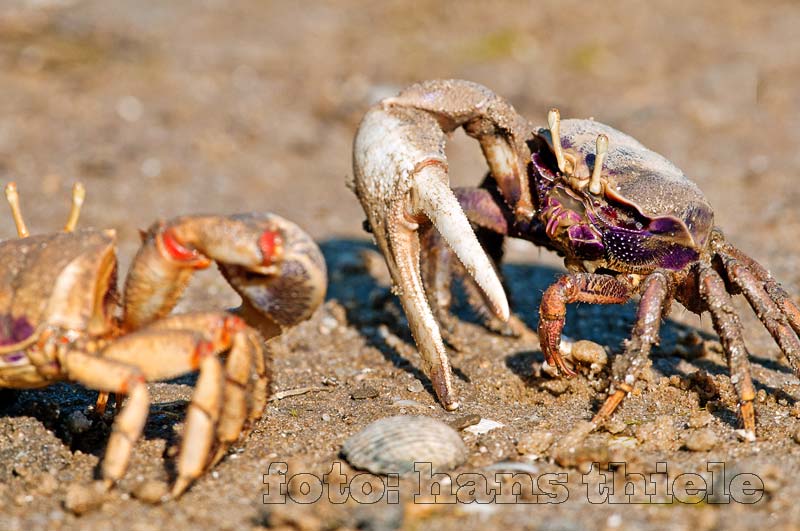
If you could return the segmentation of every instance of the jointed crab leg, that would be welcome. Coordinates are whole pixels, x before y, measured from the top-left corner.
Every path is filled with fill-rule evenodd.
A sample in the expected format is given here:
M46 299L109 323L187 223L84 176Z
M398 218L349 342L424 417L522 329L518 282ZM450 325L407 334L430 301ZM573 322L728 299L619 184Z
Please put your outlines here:
M783 288L772 276L767 269L734 246L724 241L715 242L718 254L723 257L734 258L743 264L756 279L762 283L763 288L772 300L781 310L796 334L800 335L800 309Z
M231 443L238 438L246 421L260 418L266 403L267 375L264 369L263 351L254 330L247 328L240 318L222 313L209 312L171 316L111 344L100 353L102 358L141 368L144 378L151 381L167 379L200 369L200 375L188 412L178 464L178 477L172 491L176 496L183 492L193 480L222 457ZM115 464L112 459L109 465L109 479L118 479L124 472L124 464ZM230 350L224 371L216 355ZM249 379L252 366L261 367L254 382ZM256 388L261 389L252 399L248 393ZM132 432L126 430L122 431L128 435L127 439L135 439ZM217 450L212 454L216 441ZM162 357L170 362L164 364Z
M800 341L790 326L786 317L778 306L762 288L758 279L738 260L722 256L725 269L731 280L740 288L757 315L765 327L773 337L787 357L796 373L800 374Z
M149 332L163 330L192 331L203 335L214 344L216 351L229 350L225 366L225 381L223 405L217 430L217 449L208 466L213 466L224 456L229 446L239 438L247 435L253 423L260 418L266 405L269 380L263 341L256 331L246 326L242 319L226 313L214 312L181 314L162 319L146 327L142 332Z
M736 313L730 296L726 291L724 282L717 272L708 264L699 264L699 291L711 315L713 324L722 342L724 350L728 359L729 371L740 402L740 408L744 429L755 435L755 417L753 401L755 397L755 389L753 385L747 350L742 337L742 329L740 321Z
M128 399L120 414L116 417L103 462L102 474L108 486L121 477L127 468L132 450L142 431L147 417L150 400L145 381L145 376L139 368L116 360L107 359L75 350L66 352L62 357L61 364L67 378L80 383L91 389L109 393L128 394Z
M607 399L591 421L595 426L599 426L607 420L619 405L627 394L633 389L633 385L641 371L649 361L649 356L652 346L659 342L659 333L662 317L670 301L669 283L667 275L662 272L656 271L646 278L641 288L642 294L637 314L637 318L630 339L626 344L625 352L615 360L613 368L615 390Z
M548 364L557 366L561 372L568 376L576 374L565 363L560 354L559 347L566 314L566 304L577 302L583 302L599 304L621 304L627 302L632 295L632 286L617 278L609 275L582 273L576 273L563 276L548 288L543 295L539 311L540 315L538 332L543 353Z

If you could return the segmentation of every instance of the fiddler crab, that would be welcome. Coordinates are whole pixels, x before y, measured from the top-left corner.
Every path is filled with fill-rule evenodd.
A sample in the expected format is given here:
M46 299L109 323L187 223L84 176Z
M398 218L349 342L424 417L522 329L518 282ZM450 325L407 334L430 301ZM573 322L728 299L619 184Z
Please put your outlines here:
M450 411L459 407L440 327L448 334L451 274L462 275L470 303L487 317L487 324L518 329L522 322L511 315L498 273L504 237L522 238L562 255L568 271L544 292L539 311L538 337L546 361L567 376L574 375L559 350L567 303L621 304L639 294L641 298L631 339L613 365L609 396L592 421L590 431L605 422L633 387L659 337L660 324L675 299L695 314L708 311L724 348L747 439L755 438L754 386L740 322L730 297L741 292L789 360L796 374L800 372L800 310L766 269L732 245L714 225L712 207L698 187L670 162L622 132L590 119L561 120L558 110L550 110L547 127L534 127L506 101L482 85L460 80L433 80L414 85L372 107L361 122L354 143L354 190L366 212L367 224L383 254L428 375L441 404ZM479 188L450 189L445 146L447 135L459 127L479 142L491 172Z
M125 405L116 416L100 471L107 488L123 476L148 415L150 400L146 382L173 378L199 370L196 387L188 407L172 496L178 496L198 477L224 457L230 445L259 421L267 403L270 369L264 342L311 315L323 300L326 287L326 271L321 252L308 235L291 222L272 214L186 216L157 222L142 234L143 244L133 261L120 302L116 285L117 266L114 230L75 229L85 191L80 184L73 189L73 207L63 232L30 236L21 215L16 186L12 183L5 188L20 239L0 242L0 388L38 388L59 381L72 381L101 392L97 408L103 410L109 392L128 396ZM195 271L208 267L213 261L242 299L242 306L230 312L214 311L169 315Z

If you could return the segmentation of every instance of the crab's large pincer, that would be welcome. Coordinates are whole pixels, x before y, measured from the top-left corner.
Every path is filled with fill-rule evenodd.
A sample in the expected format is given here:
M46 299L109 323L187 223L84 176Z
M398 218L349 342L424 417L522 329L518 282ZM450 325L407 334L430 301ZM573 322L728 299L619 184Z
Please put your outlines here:
M479 286L490 307L499 318L508 320L509 308L501 283L491 262L480 245L470 224L449 184L444 147L447 133L467 122L472 116L457 117L451 112L447 112L448 120L440 119L436 112L417 106L418 92L436 88L420 86L382 102L369 111L361 123L354 142L354 189L364 208L376 242L383 254L421 355L424 367L443 406L451 411L459 406L453 388L451 370L438 325L428 304L420 272L420 240L417 229L431 223L460 260L469 275ZM483 92L475 91L474 98L484 98Z

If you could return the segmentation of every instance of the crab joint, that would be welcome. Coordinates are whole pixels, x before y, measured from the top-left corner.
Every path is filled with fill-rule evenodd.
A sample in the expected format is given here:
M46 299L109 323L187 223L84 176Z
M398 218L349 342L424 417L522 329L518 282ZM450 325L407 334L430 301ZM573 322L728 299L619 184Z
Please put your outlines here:
M565 153L562 146L560 135L560 111L556 108L552 108L548 113L548 123L552 141L554 153L556 157L559 170L564 174L569 176L574 172L575 164L574 158L570 155Z
M598 195L602 192L602 187L600 179L602 172L603 165L606 154L608 150L608 138L606 134L601 134L597 137L596 144L596 153L593 170L589 186L589 191L593 194Z
M277 231L265 230L259 238L258 243L260 249L262 253L263 265L269 266L273 264L277 256L281 255L283 242L281 235Z
M25 238L29 236L29 232L25 224L21 211L16 182L9 182L5 188L5 192L7 199L12 211L12 214L17 230L19 238Z
M176 261L187 267L191 267L197 269L203 269L209 266L211 261L196 250L185 247L176 237L172 229L169 228L159 233L156 238L159 249L163 255Z
M72 204L68 219L64 227L64 232L72 232L75 228L77 224L82 206L84 202L86 191L82 183L77 182L73 185L72 194Z

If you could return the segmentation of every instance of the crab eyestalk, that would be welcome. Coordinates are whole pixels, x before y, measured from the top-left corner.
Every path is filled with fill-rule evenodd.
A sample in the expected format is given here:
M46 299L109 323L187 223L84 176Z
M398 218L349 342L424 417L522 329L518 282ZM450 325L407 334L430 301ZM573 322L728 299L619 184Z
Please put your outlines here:
M72 204L68 219L64 227L64 232L73 232L77 224L82 206L84 202L86 191L82 183L77 182L73 185L72 194Z
M602 191L601 177L603 165L608 148L608 138L606 134L601 134L597 137L596 144L596 156L589 186L589 192L598 196Z
M572 156L564 152L561 142L560 131L560 123L561 121L559 109L553 107L548 113L548 123L553 145L554 153L556 157L559 170L566 176L573 176L575 165L575 161Z
M29 232L24 221L21 211L18 190L15 182L9 182L5 189L6 197L12 211L12 215L16 226L19 238L25 238L29 236Z

